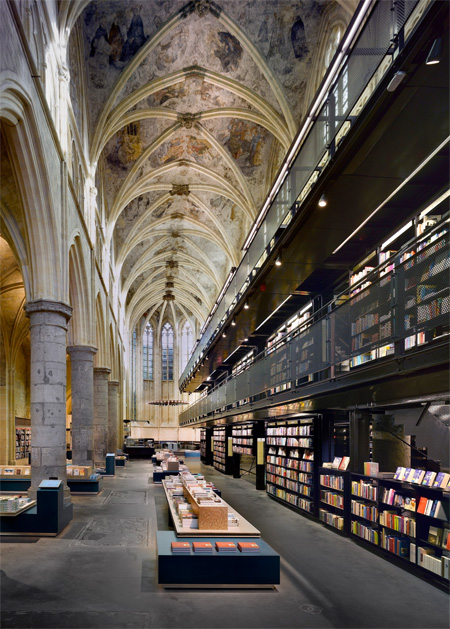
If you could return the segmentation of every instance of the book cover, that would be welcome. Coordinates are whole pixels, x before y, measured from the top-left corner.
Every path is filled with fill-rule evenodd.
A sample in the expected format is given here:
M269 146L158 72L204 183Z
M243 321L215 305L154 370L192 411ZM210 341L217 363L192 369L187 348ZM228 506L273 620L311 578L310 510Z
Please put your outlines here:
M423 514L424 514L426 506L427 506L427 498L422 496L419 501L417 508L417 512Z
M403 480L404 474L406 470L406 468L404 467L397 467L397 469L394 475L394 479L399 480Z
M428 538L428 542L433 545L440 546L442 541L443 533L443 529L440 527L435 526L431 526L429 527Z
M430 471L426 472L424 477L422 481L422 485L431 487L436 477L436 472L435 472Z
M379 463L375 462L364 462L364 475L369 476L375 476L378 474L379 470Z
M414 483L415 484L421 484L423 479L425 475L425 470L417 469L415 469L410 482Z
M342 460L342 458L340 457L334 457L333 464L332 462L332 466L334 469L338 469L340 464Z
M444 488L446 487L450 479L450 474L448 474L443 472L439 472L437 475L433 484L433 487Z
M213 547L211 543L209 542L193 542L192 547L193 545L193 550L196 552L211 552L213 551Z
M437 500L436 499L433 511L433 517L443 520L447 520L447 515L444 507L441 501Z
M238 549L242 552L258 552L261 550L260 549L259 545L253 542L239 542L238 545Z
M424 514L427 515L434 517L434 513L437 505L437 501L434 501L430 499L428 499L425 508Z
M350 461L350 457L346 456L344 456L339 466L339 469L343 470L347 470Z
M222 552L232 552L237 550L236 544L233 542L216 542L216 547L217 551Z
M414 477L415 469L413 468L406 468L403 480L406 482L411 482L413 475Z
M171 548L172 552L184 552L189 553L191 547L189 542L171 542Z

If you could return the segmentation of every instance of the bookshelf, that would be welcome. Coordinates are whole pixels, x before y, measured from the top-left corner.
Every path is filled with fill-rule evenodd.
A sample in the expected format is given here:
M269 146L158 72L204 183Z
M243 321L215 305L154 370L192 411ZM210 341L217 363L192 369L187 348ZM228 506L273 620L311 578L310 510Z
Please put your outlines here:
M27 458L31 452L31 428L16 428L16 438L15 459L18 460Z
M232 474L232 459L231 424L223 427L215 427L213 430L213 464L214 468L226 474Z
M320 467L319 468L320 501L319 512L319 518L325 525L336 529L343 532L348 532L348 518L345 517L345 513L348 512L349 500L349 471Z
M242 454L252 456L254 455L254 446L253 423L245 423L247 424L237 425L232 427L232 448L234 454Z
M416 488L417 495L416 514L417 526L416 530L417 556L416 561L419 568L432 573L448 582L449 578L450 546L450 527L449 523L450 507L450 493L443 489L431 487L425 487L421 485Z
M378 546L380 537L378 518L379 509L378 504L378 494L379 490L377 478L359 474L351 473L350 520L350 534L365 541Z
M288 504L300 510L315 515L317 507L317 474L315 466L318 462L317 449L317 419L311 418L273 422L268 422L266 430L266 490L268 495Z
M201 461L202 463L206 463L206 429L201 429L200 432L200 455Z
M415 517L416 499L416 492L413 485L406 483L401 483L394 479L379 479L379 513L380 535L380 545L384 550L412 563L416 563L416 521Z

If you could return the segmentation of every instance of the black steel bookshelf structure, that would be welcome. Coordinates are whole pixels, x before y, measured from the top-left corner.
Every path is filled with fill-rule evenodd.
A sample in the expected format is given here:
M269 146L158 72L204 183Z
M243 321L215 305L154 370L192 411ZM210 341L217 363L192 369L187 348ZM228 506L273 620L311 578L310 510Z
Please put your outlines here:
M232 474L233 468L232 436L231 424L223 427L215 427L213 430L213 464L214 468L226 474Z

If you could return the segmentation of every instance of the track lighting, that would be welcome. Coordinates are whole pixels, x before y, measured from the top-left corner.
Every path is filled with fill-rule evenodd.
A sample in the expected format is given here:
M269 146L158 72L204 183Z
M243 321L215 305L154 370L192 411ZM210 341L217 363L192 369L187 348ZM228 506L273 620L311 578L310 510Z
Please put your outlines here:
M318 202L318 205L321 207L325 207L327 204L327 199L325 193L322 193L322 194Z
M432 65L437 64L441 61L442 45L442 38L436 38L434 41L426 60L426 65Z
M231 323L232 326L236 326L236 321L234 318Z
M249 304L247 300L244 305L244 309L249 309Z
M276 257L275 265L277 266L281 266L282 264L281 255L278 255L277 259Z

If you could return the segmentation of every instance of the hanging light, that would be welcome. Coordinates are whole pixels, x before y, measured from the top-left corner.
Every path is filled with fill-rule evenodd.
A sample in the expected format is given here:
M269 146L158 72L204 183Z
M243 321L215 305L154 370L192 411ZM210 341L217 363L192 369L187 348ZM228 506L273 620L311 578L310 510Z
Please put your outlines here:
M244 305L244 309L249 309L250 306L249 305L248 300L247 300Z
M236 321L233 317L233 319L231 323L232 326L236 326Z
M318 202L319 207L325 207L327 204L327 199L325 193L322 193L322 194Z
M441 61L442 47L442 38L436 38L434 41L426 60L426 65L432 65L437 64Z
M276 257L275 265L277 266L281 266L282 264L282 262L281 255L278 255L277 259Z

